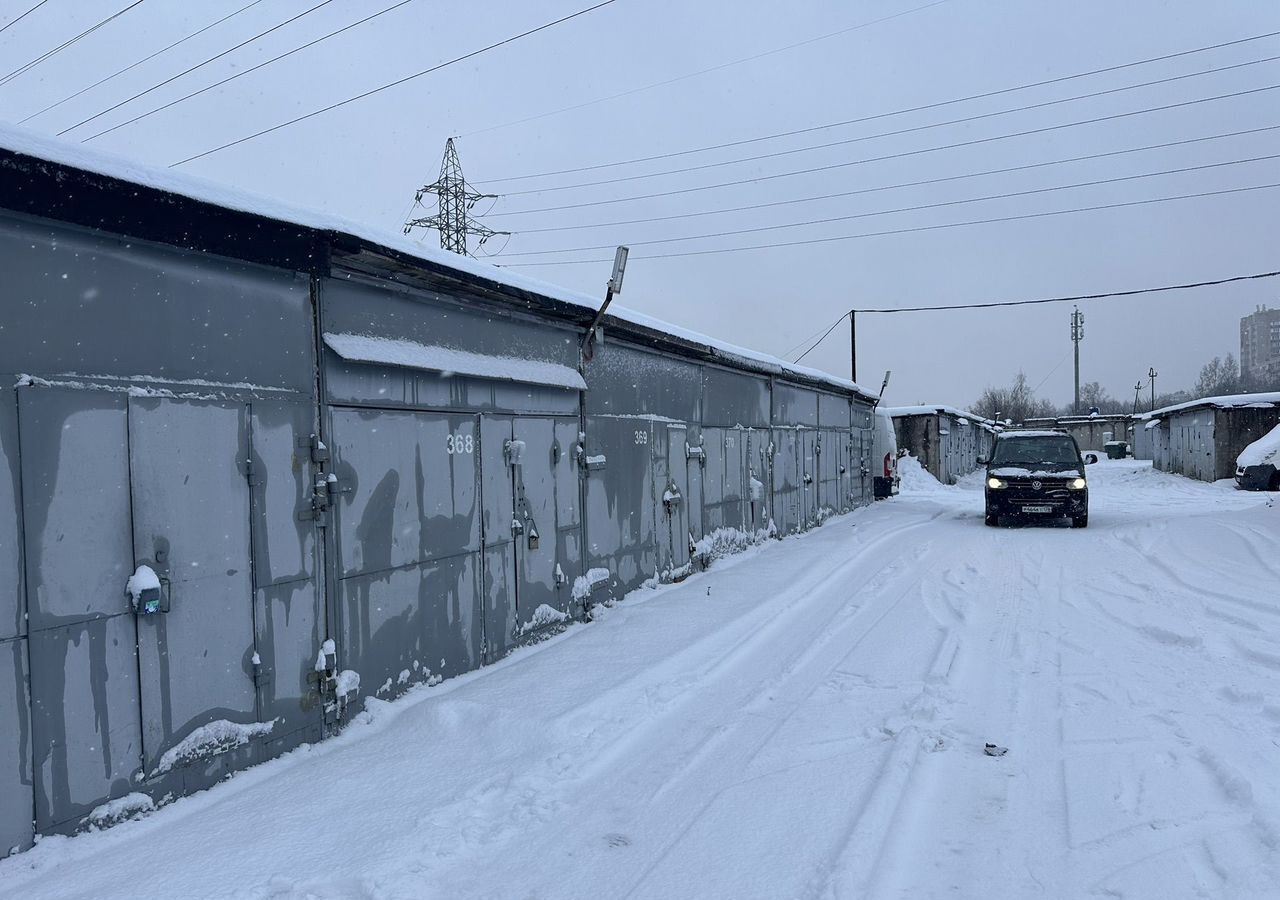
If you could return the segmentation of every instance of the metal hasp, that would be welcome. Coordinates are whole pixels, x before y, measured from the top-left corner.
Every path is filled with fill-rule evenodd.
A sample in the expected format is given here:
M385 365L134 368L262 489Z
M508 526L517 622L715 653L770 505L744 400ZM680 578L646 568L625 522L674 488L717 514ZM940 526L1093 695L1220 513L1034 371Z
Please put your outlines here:
M613 296L621 293L624 273L629 252L629 248L625 246L620 246L616 248L613 270L607 286L605 299L602 305L595 315L582 341L582 355L585 361L590 361L594 355L594 340L600 321L611 303Z

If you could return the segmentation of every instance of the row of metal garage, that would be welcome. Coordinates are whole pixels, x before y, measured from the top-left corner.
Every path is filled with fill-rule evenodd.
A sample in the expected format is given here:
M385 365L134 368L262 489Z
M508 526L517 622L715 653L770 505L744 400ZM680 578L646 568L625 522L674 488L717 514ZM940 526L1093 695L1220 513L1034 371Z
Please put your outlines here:
M1280 393L1271 392L1209 397L1167 407L1134 416L1133 449L1136 458L1152 460L1155 468L1210 482L1234 477L1240 452L1280 424Z
M923 468L943 484L955 484L957 479L977 469L981 459L990 454L993 437L997 430L997 423L970 412L946 406L925 406L881 408L881 412L892 419L898 448L914 456Z
M588 362L579 351L594 301L304 213L287 212L168 175L128 170L7 132L0 136L0 251L6 270L0 318L0 554L0 853L28 846L36 834L71 831L209 786L229 773L333 732L361 696L383 697L476 668L651 579L675 579L708 562L715 546L800 531L870 500L871 395L855 385L618 312Z

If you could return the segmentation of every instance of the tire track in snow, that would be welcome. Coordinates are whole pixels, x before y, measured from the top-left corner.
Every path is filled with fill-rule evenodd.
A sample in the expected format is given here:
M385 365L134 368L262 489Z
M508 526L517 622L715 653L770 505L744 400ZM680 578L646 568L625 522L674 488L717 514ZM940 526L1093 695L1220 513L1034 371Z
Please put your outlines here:
M751 761L750 748L761 746L782 724L758 715L746 715L744 721L708 728L695 707L713 706L736 711L788 686L786 679L774 684L779 672L793 675L800 662L858 626L867 632L888 613L876 596L859 607L850 607L851 595L840 587L847 582L864 588L867 576L856 571L887 548L929 547L913 543L905 536L929 525L943 513L939 511L884 530L832 568L820 568L792 584L787 590L726 626L696 641L556 721L553 726L582 744L581 756L571 768L549 759L550 777L540 771L516 779L486 805L493 806L523 787L560 794L562 808L581 808L580 801L563 799L568 782L579 799L605 781L616 786L619 770L634 769L637 758L646 764L627 779L641 785L629 803L639 809L653 808L693 773L709 767L715 770L694 788L700 794ZM915 583L915 571L898 555L889 555L870 581ZM512 821L502 834L490 833L483 852L500 852L521 829ZM829 541L844 550L837 533L815 533L810 537ZM636 714L638 699L658 695L662 698ZM665 776L650 790L646 773L657 770ZM734 786L732 782L715 791L716 796ZM674 668L681 674L673 681L669 674ZM696 579L685 583L696 590ZM822 684L819 677L809 691ZM563 833L554 838L563 844Z
M737 727L719 729L710 743L702 747L691 764L683 766L651 798L656 801L670 795L687 782L694 782L704 791L707 784L719 784L650 861L622 897L632 897L644 888L647 879L724 793L745 783L742 779L730 777L727 781L722 773L746 769L824 683L858 650L869 635L919 586L920 569L904 573L906 584L886 605L880 597L833 630L824 626L822 635L785 666L778 682L769 681L744 710L748 717ZM910 724L897 733L871 793L850 818L855 835L891 815L901 790L893 791L893 782L908 779L921 738L919 728ZM944 640L920 680L922 684L939 666L938 661L951 646ZM772 702L789 711L780 718L762 716L761 705ZM747 780L756 780L778 774L776 769ZM937 562L926 567L924 573L938 566Z
M833 569L823 569L807 574L783 593L759 605L726 627L719 628L631 679L613 687L566 715L557 725L566 728L590 745L593 738L603 742L593 749L591 766L598 768L610 765L629 732L643 728L662 718L679 713L684 703L696 696L699 688L725 669L756 653L756 648L789 629L793 618L811 613L808 600L812 594L840 581L865 562L867 557L902 540L906 533L928 526L941 512L882 532ZM653 710L653 715L627 723L614 716L611 721L621 729L606 736L591 724L610 719L610 712L633 705L638 692L651 694L661 687L673 688ZM899 562L893 556L871 576L873 581ZM830 615L837 616L848 599L842 599ZM674 668L683 672L674 682L667 673Z
M1001 530L968 550L988 560L984 577L971 587L981 600L966 619L966 628L958 638L963 650L952 670L950 694L956 698L947 720L952 746L925 746L936 753L916 754L915 771L890 787L899 794L895 818L884 823L888 838L878 853L861 853L852 845L843 869L828 891L828 897L911 897L919 895L918 878L929 863L960 867L954 884L964 886L965 896L1029 896L1044 891L1029 854L1021 853L1017 829L1024 821L1058 820L1061 845L1065 848L1065 811L1052 815L1066 803L1059 778L1029 771L1039 761L1061 755L1060 692L1051 670L1057 652L1050 643L1055 626L1043 616L1042 584L1056 572L1046 572L1043 551L1028 547L1021 533ZM1008 757L987 758L980 749L987 739L1010 745ZM986 824L982 829L949 827L980 814ZM1024 613L1039 618L1034 629L1019 628ZM949 825L937 821L955 811L961 816Z

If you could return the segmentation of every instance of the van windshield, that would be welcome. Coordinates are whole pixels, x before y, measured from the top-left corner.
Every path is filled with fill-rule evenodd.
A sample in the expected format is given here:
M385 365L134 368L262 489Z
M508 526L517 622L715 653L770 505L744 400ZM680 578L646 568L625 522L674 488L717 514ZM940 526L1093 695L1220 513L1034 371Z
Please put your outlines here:
M1075 467L1079 465L1080 461L1074 442L1067 435L1046 435L1044 436L1005 438L997 441L991 462L992 466L1036 466Z

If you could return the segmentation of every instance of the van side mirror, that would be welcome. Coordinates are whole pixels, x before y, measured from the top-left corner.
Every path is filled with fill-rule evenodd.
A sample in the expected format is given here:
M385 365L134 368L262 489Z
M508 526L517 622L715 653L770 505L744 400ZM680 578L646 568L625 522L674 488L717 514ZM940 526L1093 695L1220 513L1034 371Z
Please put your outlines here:
M977 464L983 466L987 465L989 462L989 458L984 454L979 454L976 459Z
M1090 452L1083 454L1083 461L1086 465L1090 464L1094 464L1098 462L1099 458L1096 453Z

